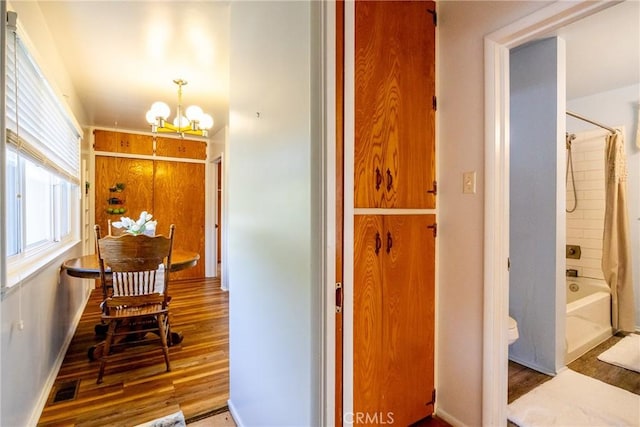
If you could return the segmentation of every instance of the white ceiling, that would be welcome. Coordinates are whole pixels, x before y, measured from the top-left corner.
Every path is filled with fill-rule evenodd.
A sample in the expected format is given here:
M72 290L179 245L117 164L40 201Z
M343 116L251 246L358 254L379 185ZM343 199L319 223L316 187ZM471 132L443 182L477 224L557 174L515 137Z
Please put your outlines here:
M627 0L557 31L558 36L566 40L567 83L567 99L571 100L596 93L640 83L640 0Z
M68 1L39 1L40 7L65 64L91 126L114 127L137 130L149 130L144 115L154 101L163 100L172 108L171 119L175 116L177 101L177 87L172 81L178 77L188 81L183 90L183 106L198 105L215 120L213 134L228 122L229 53L229 1Z
M157 100L164 100L174 109L177 102L177 91L172 79L184 78L190 83L184 88L183 105L198 104L215 119L214 133L228 122L229 62L229 1L98 1L72 0L68 1L40 1L39 5L68 70L89 122L84 125L149 130L144 117L151 103ZM567 98L571 99L640 82L640 1L629 0L557 31L567 42Z

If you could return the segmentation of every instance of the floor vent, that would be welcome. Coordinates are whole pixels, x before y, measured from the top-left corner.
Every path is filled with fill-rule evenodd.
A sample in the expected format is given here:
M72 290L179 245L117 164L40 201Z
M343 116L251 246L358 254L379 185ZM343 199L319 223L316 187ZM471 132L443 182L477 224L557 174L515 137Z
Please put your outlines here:
M60 383L54 386L55 388L53 395L52 403L57 403L76 399L79 382L79 380L69 381Z

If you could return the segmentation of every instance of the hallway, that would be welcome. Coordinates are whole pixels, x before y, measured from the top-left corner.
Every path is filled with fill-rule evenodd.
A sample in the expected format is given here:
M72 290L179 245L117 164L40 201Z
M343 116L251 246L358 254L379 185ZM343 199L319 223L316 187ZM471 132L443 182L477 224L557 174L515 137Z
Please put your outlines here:
M39 421L38 426L64 425L85 426L134 425L182 410L187 421L225 406L229 397L229 364L228 293L221 290L219 279L191 279L171 283L171 322L173 331L182 331L184 338L181 343L170 348L172 372L166 372L161 351L150 353L148 358L136 360L135 356L121 364L115 363L107 365L103 385L96 384L99 361L88 361L87 350L101 339L94 334L94 326L99 323L100 315L99 304L101 297L100 289L93 290ZM70 399L53 403L56 394ZM69 384L69 391L58 391Z

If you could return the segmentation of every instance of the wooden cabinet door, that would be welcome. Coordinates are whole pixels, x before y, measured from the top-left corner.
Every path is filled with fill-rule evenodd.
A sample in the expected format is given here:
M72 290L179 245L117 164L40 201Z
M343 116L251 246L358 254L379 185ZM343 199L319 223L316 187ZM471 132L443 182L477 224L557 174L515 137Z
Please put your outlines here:
M124 153L130 154L153 155L153 139L150 135L133 134L96 129L94 132L94 150L98 151Z
M354 412L375 413L387 407L386 397L383 393L386 381L383 337L383 259L382 238L384 229L382 216L367 215L363 216L354 216L354 290L353 337L354 355L353 365L354 377Z
M147 160L118 157L95 156L95 222L101 227L103 235L108 233L107 220L119 221L122 216L137 219L142 211L154 213L153 209L154 205L153 200L154 191L153 178L153 160ZM126 208L125 213L111 214L107 213L107 209L117 207ZM114 187L115 183L122 183L126 185L122 192L111 192L109 189ZM110 205L108 200L114 197L122 201L122 205Z
M197 278L205 277L205 264L204 260L205 248L204 214L205 210L205 165L201 163L190 163L171 161L163 161L155 160L154 165L154 206L152 212L158 223L156 232L160 234L166 234L171 223L175 224L174 247L199 253L201 258L195 267L171 274L173 279Z
M354 413L378 417L377 424L409 425L432 414L434 409L432 398L434 387L434 295L435 238L429 226L435 222L434 215L387 215L383 216L355 216L354 264Z
M355 8L355 207L416 208L435 208L434 190L435 170L435 27L430 10L435 10L435 2L411 1L357 1Z
M156 137L156 155L166 157L187 158L205 160L206 158L206 150L207 146L205 141L180 139L161 137Z

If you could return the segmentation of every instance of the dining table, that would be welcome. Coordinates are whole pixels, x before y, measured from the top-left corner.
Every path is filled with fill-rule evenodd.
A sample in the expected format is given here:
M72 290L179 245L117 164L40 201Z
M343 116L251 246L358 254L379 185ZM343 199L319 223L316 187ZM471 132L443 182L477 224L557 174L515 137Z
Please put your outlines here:
M100 279L100 266L97 254L90 254L79 257L66 260L62 263L60 273L65 273L72 277L84 279ZM173 249L171 256L171 266L170 271L175 272L187 269L196 266L200 257L199 253L177 249ZM103 351L104 341L90 347L88 351L88 356L90 360L99 359ZM179 344L183 338L183 333L171 330L170 345ZM96 325L94 329L97 335L106 335L107 324L101 323ZM105 265L105 273L109 274L109 267Z
M92 254L66 260L62 263L61 270L70 276L78 278L91 279L100 279L100 268L98 258L96 254ZM197 263L200 257L198 253L177 249L173 249L171 256L171 272L175 272L194 267ZM109 273L109 268L107 265L105 271Z

